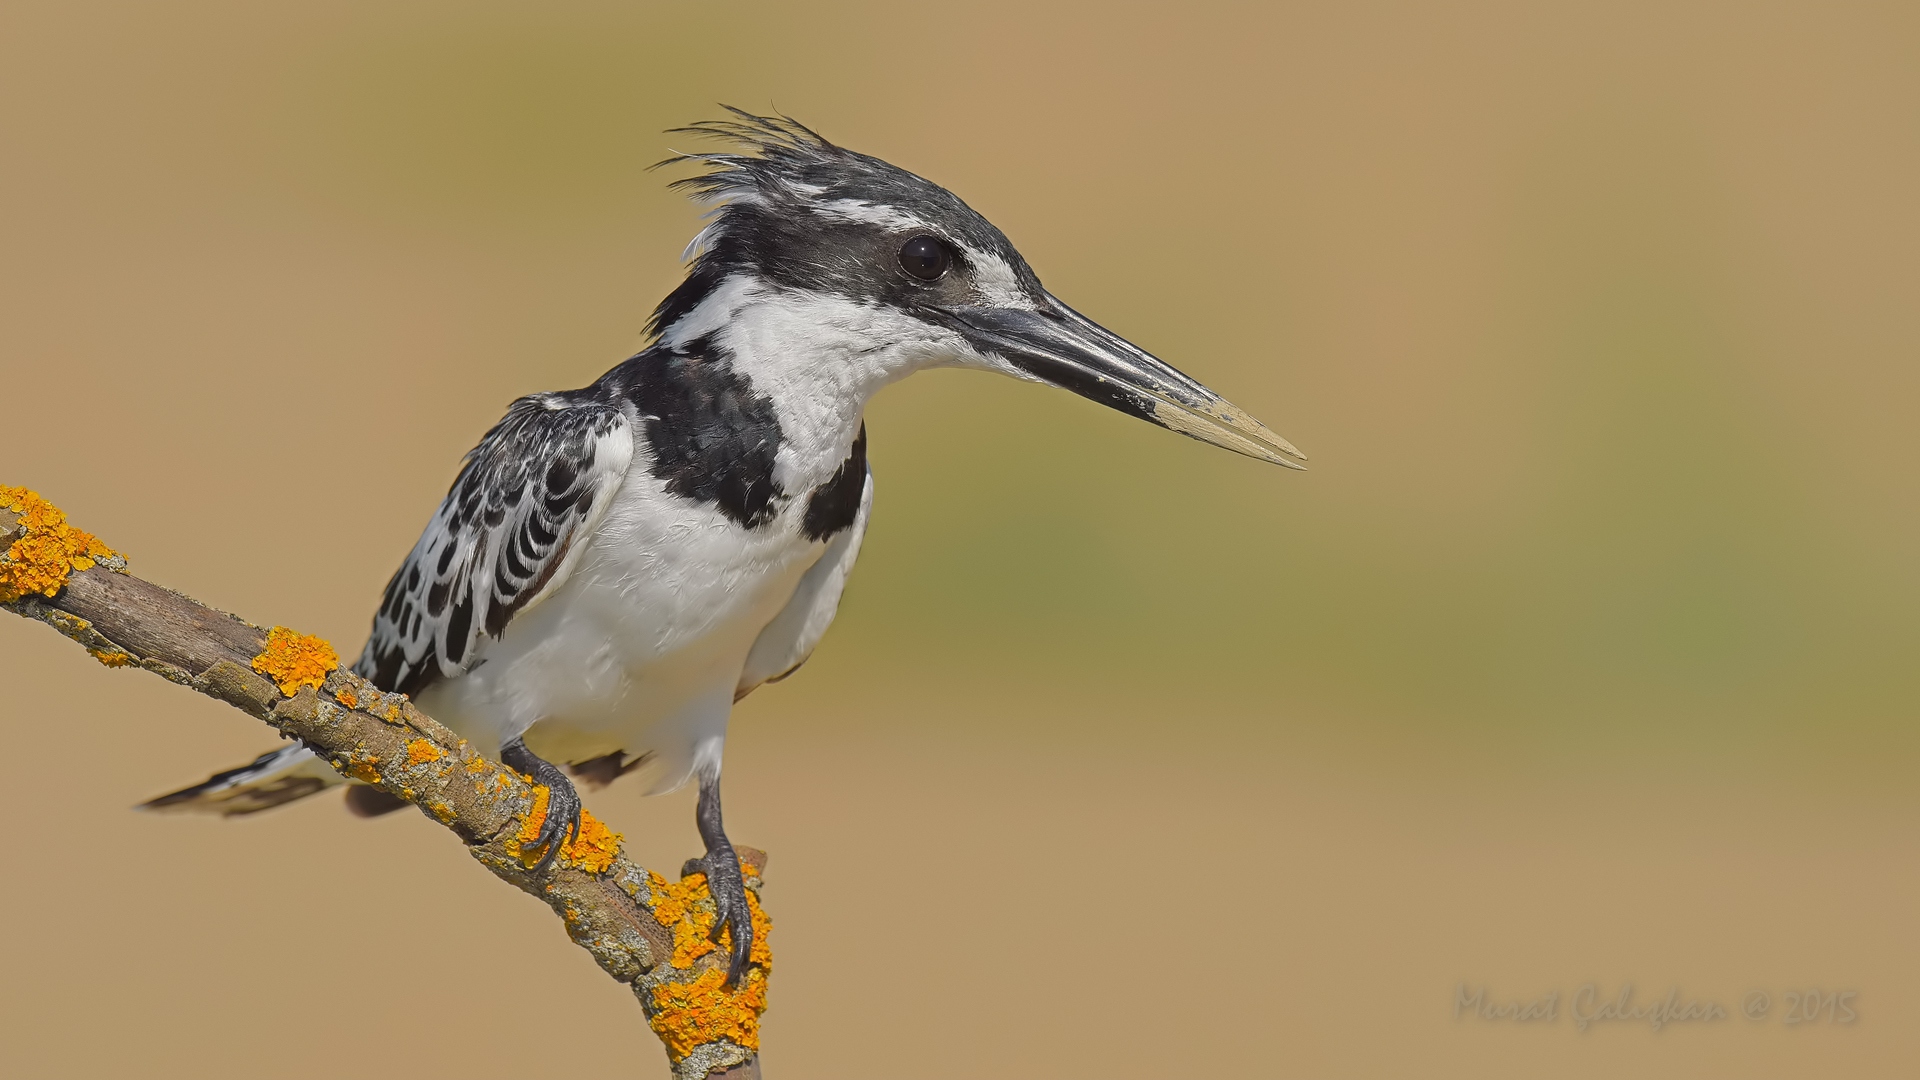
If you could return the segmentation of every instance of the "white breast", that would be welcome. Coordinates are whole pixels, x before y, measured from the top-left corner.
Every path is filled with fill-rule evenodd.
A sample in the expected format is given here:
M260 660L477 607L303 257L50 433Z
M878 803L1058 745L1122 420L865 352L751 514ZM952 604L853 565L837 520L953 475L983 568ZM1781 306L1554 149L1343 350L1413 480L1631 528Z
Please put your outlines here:
M654 791L670 790L685 782L697 758L717 754L743 665L759 633L780 613L826 545L803 537L799 528L805 500L795 500L759 529L745 529L710 506L673 496L637 460L572 576L548 599L513 621L467 676L435 685L422 694L422 707L486 750L523 733L532 751L555 762L581 761L617 751L651 756L646 769Z

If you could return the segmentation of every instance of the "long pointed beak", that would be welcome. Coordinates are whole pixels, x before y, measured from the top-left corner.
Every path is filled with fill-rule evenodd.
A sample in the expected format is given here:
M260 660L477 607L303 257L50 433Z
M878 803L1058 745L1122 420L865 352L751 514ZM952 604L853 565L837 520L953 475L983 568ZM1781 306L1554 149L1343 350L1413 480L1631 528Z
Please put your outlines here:
M1037 309L994 307L956 307L939 309L977 350L1000 357L1032 377L1190 437L1251 457L1295 469L1304 469L1305 455L1250 415L1194 379L1088 319L1049 295L1048 304Z

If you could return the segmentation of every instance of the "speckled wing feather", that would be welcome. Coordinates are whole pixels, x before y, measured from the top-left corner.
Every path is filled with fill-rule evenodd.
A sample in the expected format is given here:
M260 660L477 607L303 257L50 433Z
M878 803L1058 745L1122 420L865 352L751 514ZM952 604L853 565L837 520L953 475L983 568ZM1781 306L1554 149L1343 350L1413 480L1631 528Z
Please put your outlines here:
M483 649L482 634L497 639L515 615L548 595L565 580L607 508L633 458L632 423L617 405L591 390L536 395L518 400L471 453L432 521L388 585L370 637L354 670L384 689L416 695L433 682L465 673Z

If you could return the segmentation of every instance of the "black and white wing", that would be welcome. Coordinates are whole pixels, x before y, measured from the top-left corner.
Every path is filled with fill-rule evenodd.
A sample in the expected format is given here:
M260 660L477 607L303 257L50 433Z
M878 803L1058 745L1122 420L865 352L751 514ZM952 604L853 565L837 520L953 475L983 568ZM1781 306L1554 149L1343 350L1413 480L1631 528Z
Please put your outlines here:
M625 476L633 455L632 424L617 406L582 391L522 397L466 458L462 469L426 530L387 587L369 639L354 670L383 689L416 695L434 681L463 674L475 661L483 634L497 639L515 615L553 592L570 574Z

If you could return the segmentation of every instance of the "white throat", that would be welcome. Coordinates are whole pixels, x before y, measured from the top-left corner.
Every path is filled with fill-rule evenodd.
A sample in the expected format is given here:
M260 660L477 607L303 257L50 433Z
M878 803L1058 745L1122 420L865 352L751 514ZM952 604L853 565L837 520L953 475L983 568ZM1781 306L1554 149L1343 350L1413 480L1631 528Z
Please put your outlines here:
M829 478L845 458L858 431L868 400L887 384L923 368L961 361L973 352L957 334L883 306L830 295L773 287L741 274L726 279L696 307L662 332L662 344L677 348L708 334L729 353L734 371L772 401L783 434L774 479L788 493L808 490Z

